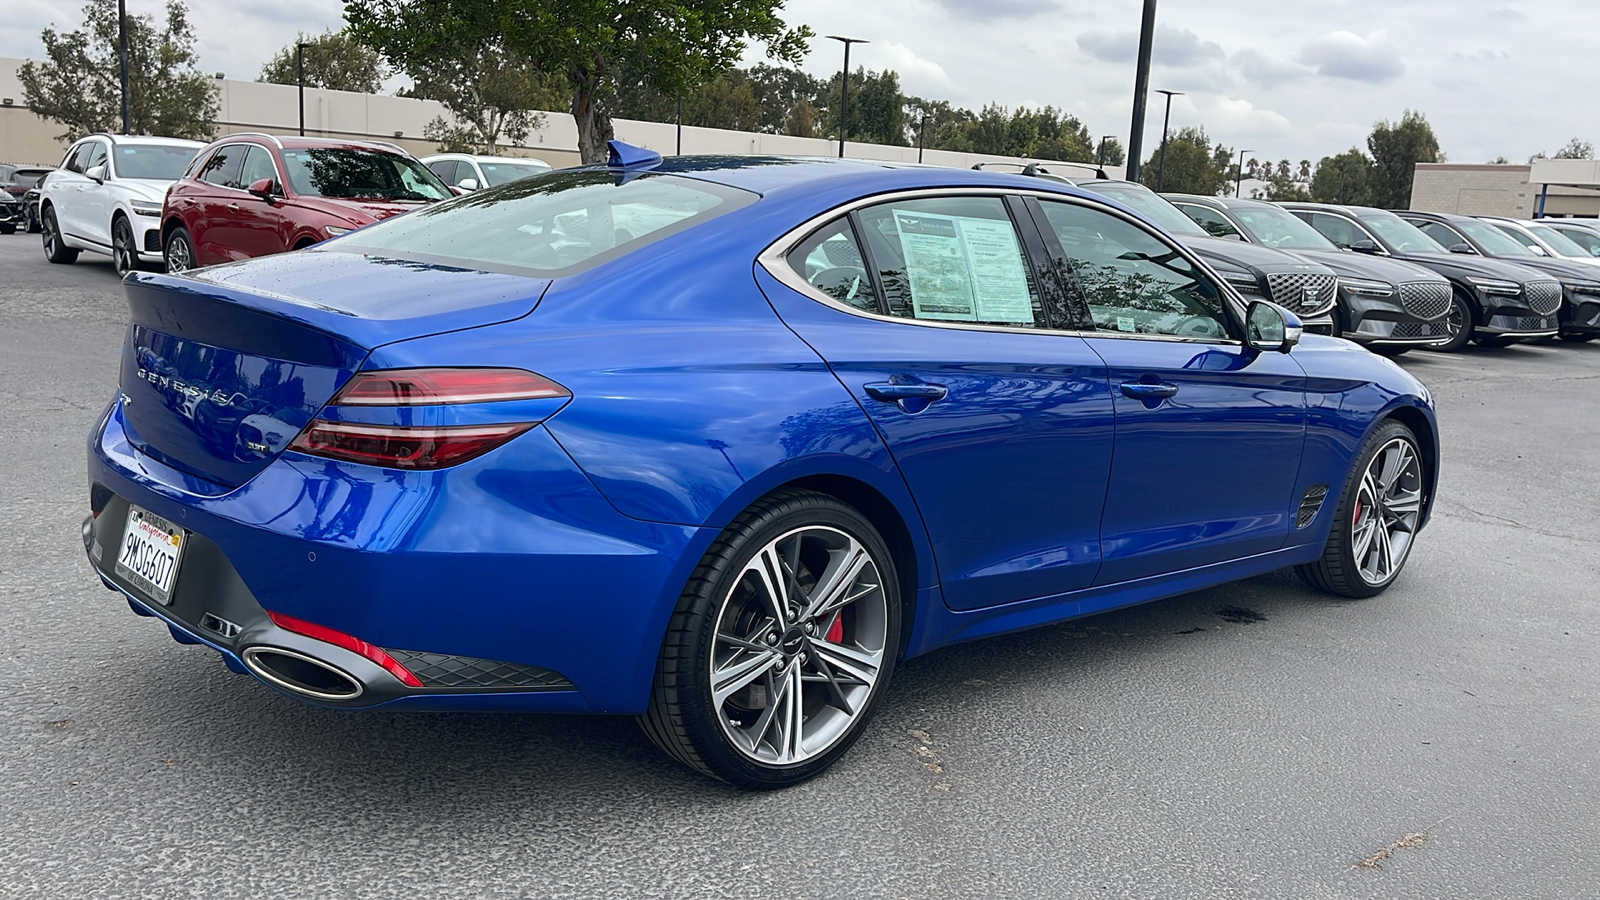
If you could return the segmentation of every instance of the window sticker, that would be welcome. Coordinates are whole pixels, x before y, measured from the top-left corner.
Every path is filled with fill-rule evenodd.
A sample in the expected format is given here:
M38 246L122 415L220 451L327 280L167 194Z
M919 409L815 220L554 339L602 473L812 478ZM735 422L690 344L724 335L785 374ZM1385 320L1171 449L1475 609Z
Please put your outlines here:
M1034 317L1020 246L1009 222L993 219L893 211L906 266L908 283L916 318L945 321L1033 323Z

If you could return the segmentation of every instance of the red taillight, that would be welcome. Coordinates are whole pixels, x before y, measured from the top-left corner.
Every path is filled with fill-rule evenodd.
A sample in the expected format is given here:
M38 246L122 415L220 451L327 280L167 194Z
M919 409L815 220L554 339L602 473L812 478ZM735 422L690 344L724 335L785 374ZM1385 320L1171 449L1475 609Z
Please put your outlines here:
M316 456L391 468L423 470L440 468L461 463L483 454L533 427L536 423L527 422L487 425L431 427L385 426L335 422L319 419L309 424L290 444L289 449Z
M524 370L505 368L417 368L365 372L355 375L328 403L335 406L400 407L538 399L564 399L572 396L566 388L542 376Z
M403 683L411 687L425 687L422 682L383 649L347 634L316 624L271 611L267 613L274 623L285 630L334 645L358 654L383 667Z

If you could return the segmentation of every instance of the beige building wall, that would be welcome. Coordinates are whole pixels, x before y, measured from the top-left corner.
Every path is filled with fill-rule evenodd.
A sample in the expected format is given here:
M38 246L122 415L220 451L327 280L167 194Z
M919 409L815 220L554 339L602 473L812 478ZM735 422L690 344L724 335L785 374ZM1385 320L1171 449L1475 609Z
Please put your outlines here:
M421 138L427 123L436 117L450 118L443 105L434 101L307 88L305 92L306 135L389 141L421 157L438 151L436 145ZM300 122L297 87L218 78L218 136L252 130L282 135L296 133ZM58 165L67 144L54 138L64 127L38 118L22 104L22 88L15 74L24 60L0 57L0 104L9 97L12 106L0 106L0 161ZM682 128L682 152L688 154L837 156L837 141L694 127ZM503 155L535 157L557 167L579 164L576 121L567 113L543 112L540 124L522 145L503 148ZM675 124L614 119L616 138L665 154L678 152L678 133ZM917 162L916 148L846 142L847 157L900 162ZM923 161L937 166L968 167L979 162L1019 162L1016 158L927 150ZM1088 175L1081 165L1054 163L1058 171ZM1105 167L1112 178L1122 177L1121 167Z
M1600 165L1588 160L1538 160L1532 165L1416 164L1410 208L1414 210L1469 215L1491 215L1525 219L1534 218L1541 188L1548 181L1544 214L1551 217L1600 216L1600 190L1579 186L1586 181L1600 185Z

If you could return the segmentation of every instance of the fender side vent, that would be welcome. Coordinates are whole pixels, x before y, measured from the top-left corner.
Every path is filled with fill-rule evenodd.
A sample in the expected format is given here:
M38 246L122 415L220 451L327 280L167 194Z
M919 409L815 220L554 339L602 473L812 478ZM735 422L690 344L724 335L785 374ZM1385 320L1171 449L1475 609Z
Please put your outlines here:
M1308 488L1299 505L1296 528L1303 529L1310 525L1315 519L1327 495L1328 489L1327 484L1317 484Z

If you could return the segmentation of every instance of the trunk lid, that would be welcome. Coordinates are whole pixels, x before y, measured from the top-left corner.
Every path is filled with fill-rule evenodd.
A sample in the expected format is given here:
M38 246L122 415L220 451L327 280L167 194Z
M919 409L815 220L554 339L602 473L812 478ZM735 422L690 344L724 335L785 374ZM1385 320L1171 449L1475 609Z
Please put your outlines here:
M186 473L229 487L242 484L271 463L354 372L375 347L395 341L509 321L530 313L550 281L376 258L330 250L299 252L199 270L182 276L134 274L125 282L131 312L120 377L122 417L129 440L142 451Z

